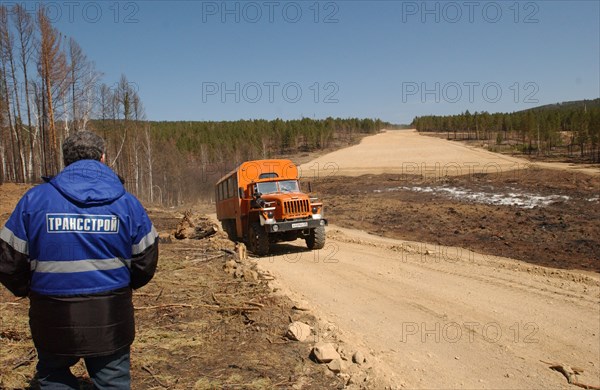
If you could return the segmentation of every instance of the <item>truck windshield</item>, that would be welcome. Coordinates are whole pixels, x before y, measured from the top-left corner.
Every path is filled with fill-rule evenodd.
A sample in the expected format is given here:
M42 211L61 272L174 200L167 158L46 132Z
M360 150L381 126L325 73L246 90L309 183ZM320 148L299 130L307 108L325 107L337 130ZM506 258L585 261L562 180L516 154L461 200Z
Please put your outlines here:
M280 192L299 192L299 188L297 180L284 180L286 181L272 182L265 182L257 183L257 190L262 194L268 194Z
M282 181L278 182L280 191L283 192L299 192L298 182L295 180L285 180L287 181Z

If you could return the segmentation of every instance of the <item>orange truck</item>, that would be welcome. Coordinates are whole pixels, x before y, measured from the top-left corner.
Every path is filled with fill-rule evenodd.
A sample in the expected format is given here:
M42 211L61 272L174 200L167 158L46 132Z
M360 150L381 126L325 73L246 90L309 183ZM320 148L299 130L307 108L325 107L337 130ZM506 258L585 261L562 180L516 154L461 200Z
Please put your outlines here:
M297 239L305 239L308 249L321 249L325 246L327 220L323 218L323 204L315 198L311 198L300 190L298 169L292 161L288 160L269 159L244 162L231 172L220 179L215 186L215 193L217 216L229 238L235 241L245 241L252 252L260 256L269 254L270 244L282 241L293 241Z

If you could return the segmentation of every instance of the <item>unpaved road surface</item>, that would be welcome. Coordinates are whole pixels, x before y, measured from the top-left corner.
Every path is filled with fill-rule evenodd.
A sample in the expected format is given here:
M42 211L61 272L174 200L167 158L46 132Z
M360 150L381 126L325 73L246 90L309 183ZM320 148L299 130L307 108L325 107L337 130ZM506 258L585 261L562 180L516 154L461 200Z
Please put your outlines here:
M286 244L274 247L275 255L261 262L261 266L268 269L299 298L312 303L317 311L337 324L344 338L374 352L392 384L409 388L489 388L493 389L568 388L566 380L562 375L549 369L542 361L562 363L585 369L580 382L600 386L599 297L598 277L593 274L542 268L508 259L496 258L458 250L421 251L421 245L370 236L356 231L330 227L328 245L318 253L306 252Z
M372 353L388 383L404 388L460 388L477 389L574 388L563 375L549 368L552 364L562 364L584 370L575 380L587 385L600 386L600 278L597 272L556 269L529 264L516 260L481 254L455 247L425 246L421 243L378 237L359 231L330 226L328 230L328 243L322 251L310 252L303 249L303 242L274 245L272 256L261 259L260 266L272 272L295 299L308 301L318 314L337 324L341 337ZM392 132L367 138L358 146L334 153L339 169L337 174L352 175L387 172L407 162L432 166L464 162L481 166L508 166L525 162L465 147L456 150L455 157L444 156L442 143L452 150L457 144L408 132ZM403 148L401 153L392 153L393 146L415 144L422 145L411 154L411 148ZM426 142L431 142L431 153L427 152ZM319 164L335 159L325 157ZM317 161L305 165L313 168ZM381 145L379 153L374 145Z
M336 175L349 176L357 176L365 174L372 174L391 173L430 176L463 175L477 173L491 173L519 169L529 166L530 162L524 159L501 155L465 145L458 142L450 142L441 138L422 136L414 130L397 130L383 132L373 136L366 137L357 145L327 154L301 166L302 175L306 178Z
M456 176L483 173L495 173L526 169L532 166L551 169L567 169L600 176L600 169L588 166L554 162L531 162L525 159L494 153L458 142L452 142L440 138L420 135L416 130L394 130L363 138L360 144L333 152L301 165L302 177L308 179L326 177L334 175L353 176L388 173L415 175L431 177Z

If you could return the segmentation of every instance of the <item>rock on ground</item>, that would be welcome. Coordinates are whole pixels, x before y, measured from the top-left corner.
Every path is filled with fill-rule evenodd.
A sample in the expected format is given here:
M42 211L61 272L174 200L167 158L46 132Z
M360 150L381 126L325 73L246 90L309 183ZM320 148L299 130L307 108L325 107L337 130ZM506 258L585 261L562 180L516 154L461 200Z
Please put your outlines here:
M328 363L336 359L341 359L339 354L331 343L325 343L321 342L321 343L316 344L313 348L312 352L316 360L320 363Z
M296 341L303 342L307 340L311 335L311 327L307 324L302 322L296 321L289 324L286 336L291 339Z
M347 363L341 359L335 359L328 363L328 367L332 372L337 373L335 374L341 373L347 370Z
M359 351L356 351L353 356L352 358L353 362L357 364L361 364L365 362L366 361L365 357L363 353Z

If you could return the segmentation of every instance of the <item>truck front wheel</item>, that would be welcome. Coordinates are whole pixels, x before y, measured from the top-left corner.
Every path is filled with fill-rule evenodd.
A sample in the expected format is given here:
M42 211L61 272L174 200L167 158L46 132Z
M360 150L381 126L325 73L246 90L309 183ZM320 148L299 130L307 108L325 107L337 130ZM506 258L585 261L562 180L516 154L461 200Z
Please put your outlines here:
M269 239L268 234L265 230L261 225L257 223L253 223L250 228L249 233L248 242L250 250L255 254L259 256L266 256L269 252Z
M313 229L311 229L309 235L305 239L307 247L312 250L317 249L315 250L321 249L324 247L326 239L325 226L320 226Z

